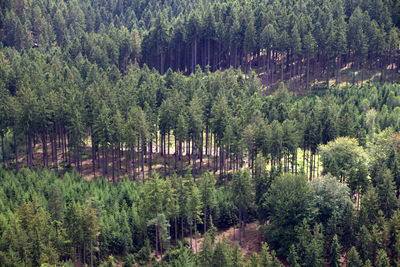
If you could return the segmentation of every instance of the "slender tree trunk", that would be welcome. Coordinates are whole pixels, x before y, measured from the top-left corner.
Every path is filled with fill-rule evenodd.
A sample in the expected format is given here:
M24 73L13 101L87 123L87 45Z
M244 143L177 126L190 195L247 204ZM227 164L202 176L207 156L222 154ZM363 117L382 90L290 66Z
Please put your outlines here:
M239 219L239 233L238 231L239 237L239 244L242 245L242 236L241 232L242 228L242 214L240 206L239 207L239 217L238 215Z
M120 178L121 164L121 150L120 143L118 140L117 147L117 182L120 182Z
M42 154L43 168L46 168L46 144L45 144L46 142L45 133L43 133L41 134L42 144Z
M180 160L181 166L180 170L180 174L183 175L183 163L184 159L182 149L182 140L180 140L179 143L179 148Z
M58 160L57 143L57 128L55 124L54 123L53 130L53 134L54 150L54 159L53 164L56 172L57 170L58 172Z
M33 151L32 146L32 139L30 135L29 134L28 140L29 156L29 167L32 168L33 164L33 157L32 153L33 155L32 149Z
M312 177L313 171L313 152L310 151L310 164L309 168L310 166L310 171L309 176L310 174L309 178L310 176L310 181L312 181L313 175Z
M5 147L4 138L4 134L1 135L2 147L2 155L3 167L6 168L6 156L5 151L6 151Z
M163 156L164 160L164 178L166 178L167 172L167 162L166 157L167 157L165 153L165 141L166 137L164 134L163 139L163 144L164 154L163 152L164 158Z
M178 228L177 221L177 217L176 214L174 218L175 232L174 230L175 234L175 241L179 240L178 239Z
M155 242L156 240L155 245L155 257L158 258L158 233L159 235L158 231L158 227L156 225L155 230Z
M152 173L152 163L153 145L151 141L150 140L149 147L150 145L149 160L149 177L151 177Z
M190 166L191 162L191 150L190 143L191 145L190 139L189 137L187 144L187 150L186 154L188 155L188 166Z
M168 157L170 154L170 133L168 130Z
M174 157L175 155L174 159L175 157L174 167L175 171L177 168L178 156L178 152L176 144L177 144L177 138L175 134L174 135L174 141L175 139L174 146Z
M193 237L192 226L192 222L190 222L189 225L190 239L190 248L193 249Z
M307 63L306 78L306 88L308 91L309 87L309 77L310 61L309 56L307 56Z
M145 144L142 144L141 154L142 158L142 182L144 185L145 181L145 177L144 162L144 156Z
M91 239L90 244L90 266L93 267L94 265L93 249L93 242Z
M196 179L196 163L197 153L197 149L195 149L195 145L193 140L192 139L192 143L193 159L193 168L192 172L194 183Z
M204 206L204 226L203 224L204 230L203 230L205 234L207 230L207 209L205 205Z
M133 179L136 180L136 163L135 159L136 159L135 147L133 145L132 148L132 165Z
M199 169L201 173L203 162L203 142L204 140L203 131L201 131L201 138L200 143L199 156L200 158Z
M328 89L329 87L330 74L329 71L329 58L327 58L326 63L326 83Z
M83 263L85 267L86 265L86 244L84 240L83 245L83 249L82 247L83 253Z
M105 156L104 145L102 145L102 175L104 179L105 176Z
M14 127L13 137L14 141L14 147L15 159L16 171L18 174L19 169L18 160L18 150L16 138L16 131Z
M183 246L184 243L184 219L182 214L181 216L181 242Z
M198 250L197 243L197 222L195 218L195 244L196 258L196 262L197 260L197 254Z
M306 172L305 165L305 159L306 147L304 144L303 149L303 171Z
M281 82L284 82L284 66L283 68L284 62L283 57L283 53L281 53Z
M105 167L105 172L108 177L109 172L108 174L108 164L109 166L108 159L108 155L109 153L107 145L106 144L105 153L105 164L106 162Z
M111 149L112 151L112 178L114 184L115 182L115 146L113 145Z

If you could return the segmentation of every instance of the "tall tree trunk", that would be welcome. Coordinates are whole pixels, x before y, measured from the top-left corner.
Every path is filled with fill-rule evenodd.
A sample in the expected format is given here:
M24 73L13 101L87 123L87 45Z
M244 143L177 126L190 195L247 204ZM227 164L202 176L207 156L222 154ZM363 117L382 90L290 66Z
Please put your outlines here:
M6 151L5 147L4 138L4 134L1 134L2 148L2 155L3 167L6 168L6 156L5 151Z
M309 56L307 56L307 63L306 78L306 88L308 91L309 87L309 77L310 61Z
M94 265L93 249L93 240L91 240L90 243L90 266L93 267Z
M329 58L327 58L326 63L326 85L328 89L329 87L330 74L329 71Z
M208 40L208 52L207 61L207 65L210 66L210 49L211 43L210 45L211 42L209 38Z
M195 228L195 244L196 258L196 262L197 260L197 254L198 250L197 241L197 221L195 217L195 226L194 224Z
M239 207L239 217L238 215L239 219L239 234L238 232L239 236L239 244L242 245L242 232L241 234L242 228L242 213L240 205Z
M58 161L57 144L57 128L55 124L54 123L53 130L53 134L54 156L53 164L55 171L58 171Z
M181 217L181 243L184 244L184 219L182 214Z
M132 167L133 175L133 179L136 180L136 163L135 159L136 159L135 147L133 145L132 147Z
M237 49L238 51L237 46L235 43L235 57L234 68L237 69L237 58L238 52Z
M189 225L190 239L190 248L193 249L193 237L192 226L193 222L190 222Z
M281 54L281 82L284 82L284 68L283 64L284 66L283 53L281 53Z
M205 204L204 206L204 225L203 223L204 230L203 230L205 234L207 230L207 209Z
M120 182L120 172L122 168L121 165L121 144L118 140L117 147L117 181Z
M41 135L42 143L42 154L43 168L46 168L46 141L45 135L44 131Z
M112 149L111 147L112 153L112 180L114 184L115 182L115 145L112 145Z
M152 141L150 141L149 145L150 149L149 156L149 177L151 177L152 173L152 162L153 146Z
M144 185L145 181L145 177L144 164L144 157L145 145L143 142L141 151L142 161L142 182Z
M203 161L203 142L204 140L203 131L201 131L201 138L200 143L199 156L200 158L199 169L201 173Z
M15 159L16 171L18 174L19 169L18 160L18 150L16 138L16 131L14 126L13 136L14 142L14 147Z
M183 175L183 163L184 159L182 149L182 140L180 140L179 143L179 148L180 160L181 166L180 170L180 174Z
M170 133L168 130L168 157L170 154Z
M33 151L32 144L32 139L30 135L29 135L28 139L28 143L29 159L29 167L32 168L33 164L33 158L32 153L33 155L32 149Z
M157 260L158 257L158 233L159 235L158 231L158 227L156 226L155 226L155 242L156 240L155 245L155 256Z
M95 173L96 167L95 168L96 155L94 142L93 131L91 126L90 130L91 134L91 144L92 160L92 167L93 175L96 176L96 171Z
M192 144L193 160L193 167L192 172L194 183L196 180L196 167L197 149L195 149L195 144L193 138L192 140Z
M163 152L164 158L163 156L164 160L164 178L166 178L167 172L167 161L166 157L167 157L165 153L165 141L166 137L167 136L163 135L163 144L164 154Z
M225 156L223 155L224 147L222 143L220 146L220 152L219 150L220 154L220 173L219 175L221 181L223 177L223 172L224 162L223 157Z
M175 134L174 135L174 141L175 139L174 146L174 157L175 155L174 159L175 157L174 167L175 171L177 169L178 153L177 147L176 146L177 142L177 138Z
M106 144L105 153L105 164L106 162L105 167L105 172L108 177L108 164L109 166L108 161L108 156L109 152L108 154L108 148Z
M105 176L105 154L104 145L102 145L102 175L104 179Z
M175 214L174 219L174 224L175 228L174 233L175 231L174 235L175 233L175 241L179 240L178 239L178 228L177 221L177 217Z

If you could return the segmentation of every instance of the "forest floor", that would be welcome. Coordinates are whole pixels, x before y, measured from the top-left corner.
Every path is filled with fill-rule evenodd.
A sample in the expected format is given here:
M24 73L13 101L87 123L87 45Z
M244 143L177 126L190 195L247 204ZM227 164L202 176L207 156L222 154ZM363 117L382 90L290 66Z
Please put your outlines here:
M247 258L251 256L254 252L259 253L261 249L261 245L262 239L259 230L260 226L258 222L253 222L246 225L245 234L242 239L242 244L240 247L241 253ZM238 233L239 233L238 228L231 227L230 229L218 231L215 242L221 241L225 237L229 244L233 245L235 244L239 244ZM201 248L201 244L203 240L202 237L197 239L198 244L197 249L200 250ZM194 254L198 252L194 245L193 247Z
M341 87L348 85L361 85L369 83L381 82L382 76L386 82L400 81L400 73L392 70L392 68L396 69L397 65L388 65L383 77L381 71L378 71L366 69L356 70L352 69L352 64L350 63L342 67L339 72L340 81L338 86ZM306 89L306 75L303 70L300 75L296 75L291 78L290 75L290 71L284 71L284 83L290 92L296 95L302 95L323 90L326 86L326 72L319 73L314 77L310 69L309 84L309 90ZM263 66L252 69L256 72L257 76L260 80L266 95L272 95L281 82L281 78L280 73L274 74L274 81L268 88L266 73ZM329 79L329 86L334 86L336 83L336 73L331 72Z
M166 172L168 176L174 173L181 174L181 161L179 160L176 162L174 146L171 145L169 155L162 156L159 150L153 149L152 158L152 172L158 172L162 177L164 174L166 161ZM95 172L93 172L90 143L85 140L86 146L82 151L81 157L82 163L82 167L81 174L86 180L90 181L95 177L101 177L103 173L101 161L99 166L97 158L95 162ZM196 159L196 177L195 182L200 175L207 171L219 176L219 156L218 159L218 168L214 172L215 156L215 151L212 151L211 155L203 155L203 162L200 170L200 159ZM43 155L42 144L39 139L34 149L33 158L33 168L43 168ZM61 147L57 151L57 160L58 172L63 173L69 171L74 167L73 163L65 163L62 154ZM189 156L184 153L183 158L183 174L193 167L193 155L189 165ZM106 181L113 182L112 167L111 158L112 154L109 150L108 159L108 173L105 174ZM121 159L120 180L128 176L125 156L125 152ZM136 162L136 174L135 180L143 181L143 174L140 157L138 162ZM149 153L146 154L144 166L144 179L147 180L150 174L149 169ZM19 168L27 166L26 157L25 153L21 152L18 155ZM297 160L298 171L302 171L303 167L303 151L298 148L298 162ZM317 155L316 165L314 171L318 177L322 168L322 163ZM235 162L230 163L228 158L225 163L226 165L226 172L231 172L235 170ZM309 164L310 156L308 152L305 155L305 174L309 176ZM51 169L53 164L51 157L51 144L47 143L49 157L48 168ZM115 160L114 180L118 182L117 164L117 160ZM248 167L248 157L243 157L242 168ZM11 169L15 164L15 160L10 158L9 161ZM268 164L267 168L268 170L272 167Z
M168 176L174 173L180 173L181 167L181 160L176 161L174 146L172 144L169 153L164 156L154 148L152 155L152 172L157 172L161 175L164 175L165 169ZM81 157L82 165L81 175L90 182L95 176L99 177L103 174L101 159L99 165L97 158L95 162L95 173L93 170L91 155L91 148L86 141L86 147L82 149ZM211 155L203 155L203 161L200 169L200 157L196 161L196 177L207 171L211 172L217 175L219 174L219 167L214 173L215 151L213 151ZM144 172L142 168L140 154L136 164L136 179L141 181L143 178L143 171L144 173L144 179L147 180L150 174L149 167L149 153L148 151L146 156L145 154ZM33 149L33 168L43 168L43 153L42 144L40 138ZM57 148L57 163L58 171L62 173L70 170L74 167L74 163L64 162L61 148ZM107 171L105 177L109 182L113 182L112 167L112 161L111 163L112 154L109 150L108 157L108 162ZM125 155L125 151L121 159L120 179L124 179L124 177L128 176ZM193 168L193 156L192 156L189 164L189 157L184 151L183 160L183 173L185 173L188 168ZM18 163L20 168L28 166L27 165L25 152L18 152ZM51 156L51 145L50 141L47 145L48 149L48 168L52 170L53 162ZM114 180L117 181L117 158L115 160ZM11 167L15 166L15 159L10 158L8 161ZM247 158L244 158L244 166L247 166ZM233 170L233 166L228 168L228 172ZM229 158L226 162L227 166L229 167ZM72 157L72 151L69 157ZM219 164L219 157L218 159L218 166Z

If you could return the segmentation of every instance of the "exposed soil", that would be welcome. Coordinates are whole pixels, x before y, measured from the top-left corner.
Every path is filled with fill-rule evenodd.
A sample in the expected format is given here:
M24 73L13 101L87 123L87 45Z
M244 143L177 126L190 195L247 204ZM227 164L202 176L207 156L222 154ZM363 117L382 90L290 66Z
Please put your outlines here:
M242 239L242 244L240 247L242 254L247 258L255 252L259 253L261 249L261 242L262 240L259 231L259 226L258 222L253 222L246 225L245 235ZM238 234L239 232L237 228L232 227L223 231L219 231L216 237L216 242L221 241L225 237L231 245L239 244ZM199 251L201 247L201 243L203 240L202 236L201 238L197 239L198 245L197 247ZM193 246L194 253L197 253L195 246Z

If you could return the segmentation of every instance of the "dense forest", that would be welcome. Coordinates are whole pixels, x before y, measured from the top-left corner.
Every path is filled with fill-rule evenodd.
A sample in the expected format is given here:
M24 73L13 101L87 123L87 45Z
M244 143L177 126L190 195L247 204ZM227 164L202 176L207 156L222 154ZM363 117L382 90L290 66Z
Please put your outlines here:
M109 1L55 0L2 0L0 4L0 266L272 266L396 266L400 264L400 119L399 50L400 2L387 0L329 0L163 1L113 0Z
M382 71L381 80L388 80L386 70L399 67L398 47L399 43L400 2L391 0L302 0L298 1L264 0L171 1L107 0L99 1L5 0L1 2L0 21L0 37L4 47L13 47L20 51L32 48L57 55L71 65L82 57L104 69L114 67L127 74L129 63L134 62L156 68L163 75L168 68L185 73L195 73L198 64L203 71L240 67L245 73L254 66L262 69L264 84L269 87L279 81L290 79L290 89L302 86L308 88L312 81L321 80L329 81L334 76L336 85L341 83L340 69L347 67L354 72L375 71ZM364 77L357 77L357 82Z

